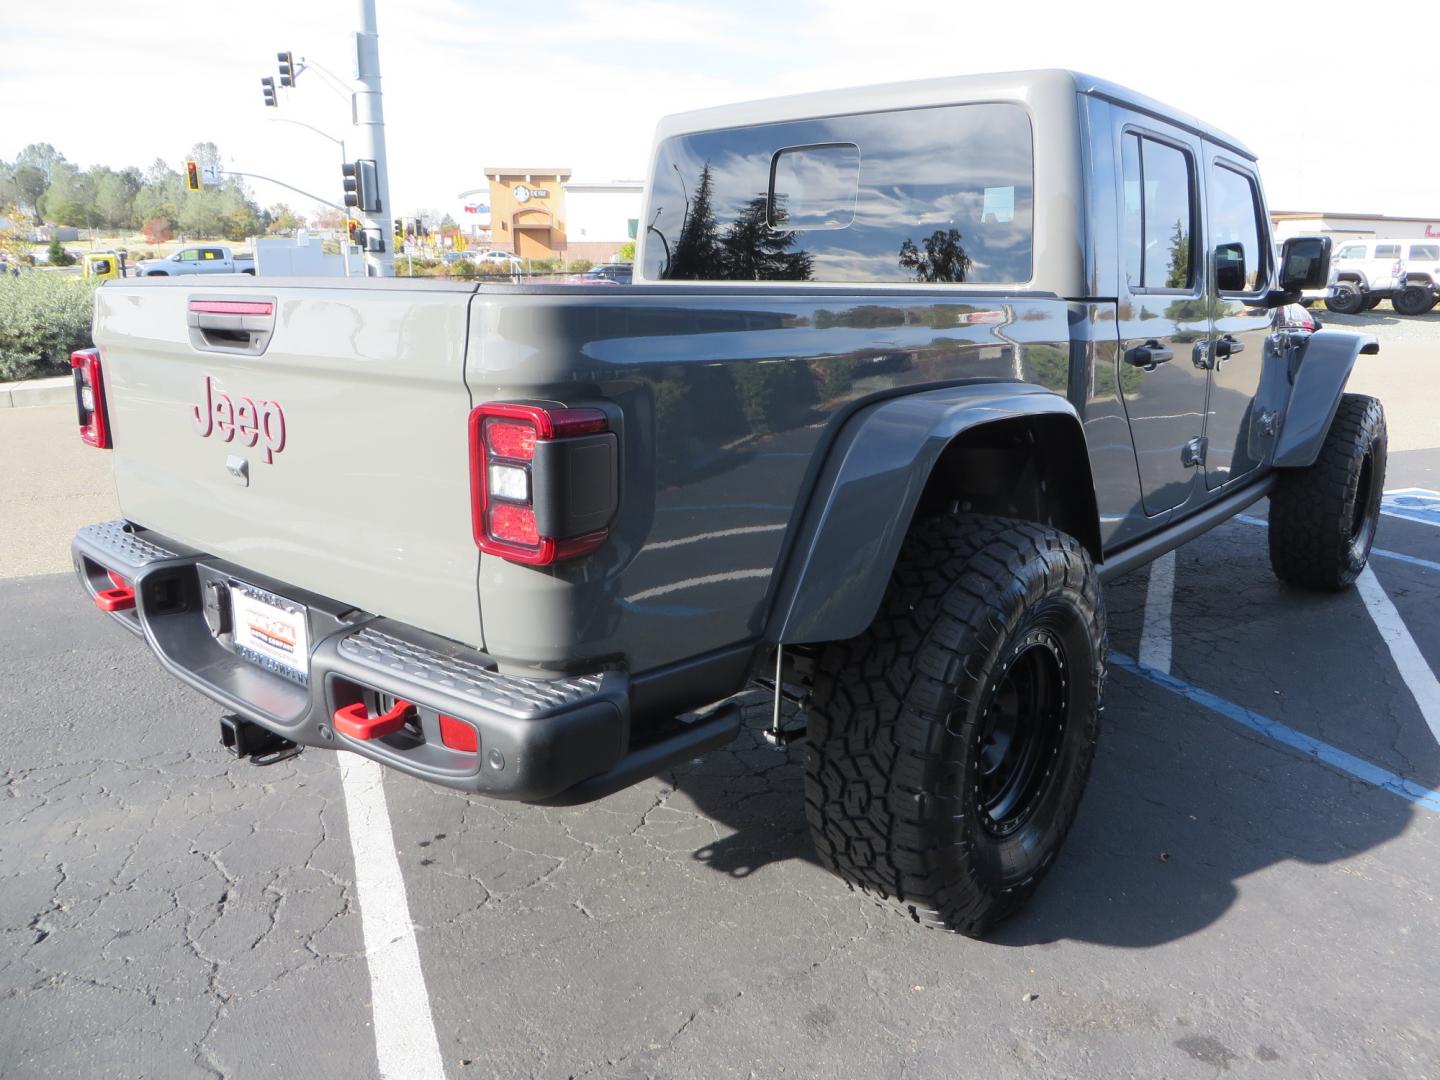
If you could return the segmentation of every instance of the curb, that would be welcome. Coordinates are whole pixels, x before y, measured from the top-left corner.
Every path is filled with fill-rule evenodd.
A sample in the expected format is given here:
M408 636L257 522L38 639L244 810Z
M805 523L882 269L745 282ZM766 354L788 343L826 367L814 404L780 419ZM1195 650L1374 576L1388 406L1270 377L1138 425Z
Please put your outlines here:
M61 376L52 378L31 380L0 384L0 409L65 404L74 401L74 383L72 377Z

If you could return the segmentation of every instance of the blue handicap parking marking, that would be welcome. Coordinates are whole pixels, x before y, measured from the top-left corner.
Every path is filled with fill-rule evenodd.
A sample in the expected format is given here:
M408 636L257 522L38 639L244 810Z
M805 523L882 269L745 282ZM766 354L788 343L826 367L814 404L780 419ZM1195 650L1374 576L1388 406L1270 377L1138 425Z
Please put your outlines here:
M1440 493L1420 488L1406 488L1386 491L1382 499L1381 510L1384 514L1433 526L1440 527Z

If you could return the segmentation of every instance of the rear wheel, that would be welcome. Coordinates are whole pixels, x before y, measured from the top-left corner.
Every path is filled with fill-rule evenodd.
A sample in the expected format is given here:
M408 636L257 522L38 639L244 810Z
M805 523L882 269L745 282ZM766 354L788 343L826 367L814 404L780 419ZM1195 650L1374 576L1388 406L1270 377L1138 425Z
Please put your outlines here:
M1396 312L1405 316L1417 316L1425 314L1435 306L1437 301L1435 295L1426 287L1412 285L1404 288L1393 297L1392 303Z
M957 515L921 523L908 536L876 620L861 637L824 647L819 658L810 717L806 772L807 817L821 862L846 881L924 924L978 937L1023 904L1053 862L1078 810L1095 749L1105 656L1104 614L1099 581L1084 547L1068 535L1031 523L980 515Z
M1281 471L1270 498L1269 551L1273 570L1282 580L1307 588L1335 591L1351 586L1367 563L1378 524L1387 461L1388 441L1383 407L1376 398L1345 393L1315 463L1305 468Z
M1328 310L1342 314L1355 314L1362 310L1365 300L1365 296L1357 283L1349 280L1338 282L1334 285L1331 296L1326 298L1325 303Z

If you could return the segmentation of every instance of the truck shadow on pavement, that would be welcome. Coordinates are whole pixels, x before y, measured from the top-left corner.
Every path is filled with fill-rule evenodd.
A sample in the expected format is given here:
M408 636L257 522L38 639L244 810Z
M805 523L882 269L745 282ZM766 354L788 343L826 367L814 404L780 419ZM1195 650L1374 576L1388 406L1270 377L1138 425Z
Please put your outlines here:
M1408 803L1270 743L1126 672L1111 672L1100 749L1078 820L1056 864L1028 906L989 936L990 944L1010 946L1042 945L1065 938L1125 948L1156 947L1202 930L1222 918L1236 902L1242 879L1287 861L1318 867L1354 857L1404 833L1415 812ZM776 752L761 737L769 719L769 700L759 694L734 745L669 774L679 794L733 833L695 851L693 859L734 878L744 878L768 864L793 858L815 862L804 813L804 744ZM1316 908L1292 916L1309 919L1331 905L1324 884L1307 886ZM1344 909L1329 914L1343 924Z

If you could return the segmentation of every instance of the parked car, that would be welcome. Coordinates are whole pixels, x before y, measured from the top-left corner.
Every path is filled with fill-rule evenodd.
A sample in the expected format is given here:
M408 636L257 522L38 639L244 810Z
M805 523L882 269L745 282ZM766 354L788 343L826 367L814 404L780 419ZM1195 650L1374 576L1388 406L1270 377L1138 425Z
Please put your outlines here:
M1368 238L1343 242L1336 251L1333 260L1334 292L1325 305L1333 311L1347 315L1372 308L1387 298L1401 315L1419 315L1429 311L1440 297L1440 241L1429 239Z
M1366 566L1377 524L1388 446L1381 402L1342 390L1359 354L1379 351L1375 338L1347 332L1283 333L1280 309L1328 279L1329 240L1288 239L1275 259L1255 155L1232 136L1119 86L1063 71L922 81L704 110L660 122L631 291L406 279L357 282L112 281L97 289L93 349L74 354L81 438L111 454L122 519L80 529L72 545L79 580L93 604L145 639L166 669L220 705L225 745L264 761L306 747L342 750L474 796L552 804L592 801L732 740L741 725L737 693L760 677L776 699L773 744L805 738L805 816L821 863L921 924L978 935L1021 907L1053 864L1080 805L1096 746L1108 646L1101 587L1270 496L1269 561L1282 580L1324 592L1348 588ZM806 726L781 726L780 696L800 702ZM710 211L697 223L689 195L704 188Z
M598 264L572 280L582 284L600 284L604 283L628 285L632 283L633 269L633 264L625 263Z
M141 277L194 275L199 274L242 274L255 275L254 257L234 254L228 245L213 245L207 244L182 247L164 259L141 260L136 265L136 274Z

